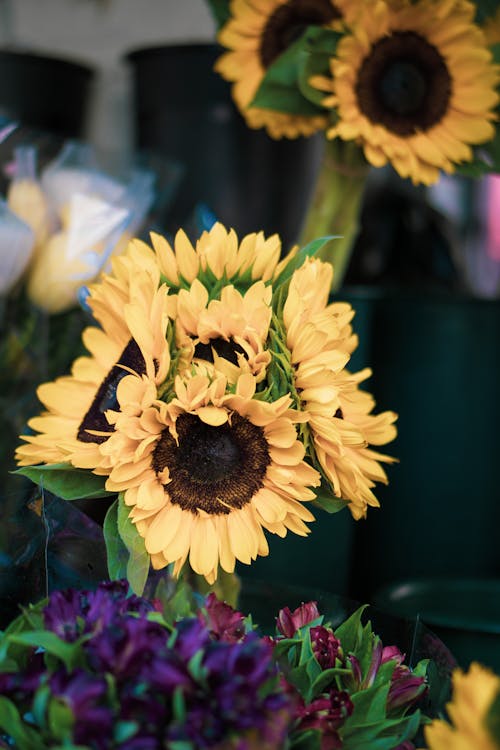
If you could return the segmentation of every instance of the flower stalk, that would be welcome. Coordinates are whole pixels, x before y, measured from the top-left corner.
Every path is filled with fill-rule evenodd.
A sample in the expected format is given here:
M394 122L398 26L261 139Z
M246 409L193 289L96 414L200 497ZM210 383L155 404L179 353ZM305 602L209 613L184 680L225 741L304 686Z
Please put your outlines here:
M332 291L336 291L341 287L348 268L355 239L358 231L362 200L369 168L360 148L354 143L336 139L325 143L325 155L319 172L315 189L304 223L299 243L302 247L315 238L332 235L336 238L324 246L320 254L321 259L332 264L334 268L334 276L332 284Z

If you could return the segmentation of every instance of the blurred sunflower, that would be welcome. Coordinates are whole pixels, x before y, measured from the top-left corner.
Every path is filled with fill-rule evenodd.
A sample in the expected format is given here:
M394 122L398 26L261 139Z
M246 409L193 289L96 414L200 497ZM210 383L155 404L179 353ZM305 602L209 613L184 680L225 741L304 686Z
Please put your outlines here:
M430 750L498 750L498 744L488 730L487 725L487 718L494 701L500 699L500 678L491 671L476 663L472 662L467 673L459 669L454 672L452 678L453 693L451 702L446 705L451 724L441 719L436 719L424 728L426 743Z
M473 160L472 146L489 141L494 137L495 108L499 100L496 90L499 80L499 69L495 66L483 31L474 23L475 5L467 0L419 0L415 2L370 0L347 35L342 38L330 63L332 77L315 76L311 81L312 85L330 94L323 102L323 106L335 108L339 120L327 132L327 137L358 141L362 145L366 159L377 168L389 161L403 178L410 177L414 183L431 184L438 179L440 170L452 173L456 164Z
M130 516L144 540L154 568L162 568L172 562L178 575L188 557L192 569L211 583L215 581L219 564L225 571L233 572L236 559L248 564L259 555L268 555L268 547L264 529L284 537L289 530L304 536L309 532L305 522L315 519L302 503L315 497L311 487L319 485L319 474L304 461L304 446L298 441L294 420L300 416L289 410L291 400L288 395L272 403L255 400L255 379L249 374L240 375L233 395L226 392L227 380L219 373L212 377L202 369L184 380L177 376L174 397L169 404L151 398L144 400L149 387L147 378L127 377L118 385L118 402L143 402L143 408L134 415L126 415L123 410L107 414L116 429L101 449L109 458L113 468L106 482L107 490L123 492L125 503L132 507Z
M327 304L332 276L331 264L309 259L293 274L283 310L283 321L293 369L294 385L298 395L301 410L308 415L307 429L311 438L316 459L335 496L345 499L354 518L366 517L367 506L379 506L372 489L377 481L387 483L387 477L379 462L393 462L392 458L372 450L369 446L385 444L395 438L396 430L393 424L397 416L392 412L371 415L375 402L370 394L359 389L359 384L370 375L369 369L353 375L344 369L357 342L350 323L354 314L350 305L343 303Z
M101 281L90 288L88 303L99 326L88 327L83 334L83 341L91 356L81 357L74 362L71 374L41 385L36 392L47 411L29 421L29 426L38 434L21 436L25 443L17 447L16 458L20 465L43 463L70 462L76 467L93 469L97 473L107 473L99 447L107 438L111 429L105 415L105 411L116 406L116 391L118 383L127 373L146 374L153 382L160 383L165 380L170 366L170 354L166 334L168 322L167 303L168 288L161 284L158 266L152 262L146 269L134 261L135 252L132 247L130 254L117 262L115 275L104 276Z
M233 82L233 98L251 128L265 127L272 138L308 136L327 125L326 116L302 116L249 106L253 99L269 67L300 35L309 25L330 26L341 21L347 8L354 3L347 0L257 0L232 0L230 5L231 17L219 32L218 41L229 50L218 59L214 68L226 79Z
M179 372L195 362L209 362L225 373L230 383L234 383L242 372L249 372L256 376L258 383L264 378L272 354L265 348L272 311L271 305L272 289L261 281L256 282L243 295L231 285L223 286L219 299L209 300L209 291L195 278L189 290L181 289L178 295L172 295L169 304L169 311L175 325L177 347L181 353Z
M257 280L269 281L280 267L281 241L277 233L266 239L263 232L248 234L239 241L234 229L227 230L221 223L215 223L211 229L202 233L194 247L182 229L176 233L173 248L165 237L151 232L151 240L163 278L173 288L189 288L190 284L197 278L207 286L223 280L225 284L236 284L242 280L248 285ZM144 245L145 250L150 248L143 243L136 243Z

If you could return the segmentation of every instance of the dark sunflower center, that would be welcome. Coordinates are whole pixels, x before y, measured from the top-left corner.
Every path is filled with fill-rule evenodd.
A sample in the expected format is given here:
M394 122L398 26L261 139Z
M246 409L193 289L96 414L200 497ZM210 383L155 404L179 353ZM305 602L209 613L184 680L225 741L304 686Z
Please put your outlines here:
M207 425L194 415L183 414L177 420L178 443L173 438L168 430L164 431L153 453L152 462L153 469L158 474L168 467L171 480L165 485L171 502L194 513L199 509L213 515L227 514L246 505L262 486L267 468L271 460L263 429L234 412L231 416L231 422L220 426Z
M195 347L194 353L194 357L213 363L214 361L213 350L221 357L229 361L234 365L238 365L237 353L242 354L246 356L244 349L238 344L231 340L227 341L220 336L214 339L210 339L208 343L204 343L198 342Z
M142 354L135 340L131 339L126 346L116 364L112 368L97 390L95 397L89 409L83 418L78 430L77 437L81 442L101 444L106 441L107 437L89 434L86 430L94 430L108 432L113 430L106 419L105 411L109 409L116 409L117 405L116 393L119 382L129 373L119 365L123 365L130 368L140 375L146 374L146 365Z
M262 34L260 48L260 58L264 69L268 68L280 54L286 50L305 30L310 25L324 25L341 16L340 12L330 0L290 0L284 4L279 6L269 17Z
M452 88L452 80L445 62L439 51L419 34L409 31L395 33L376 42L371 51L361 64L356 83L356 94L360 110L371 122L383 125L392 132L403 137L412 135L419 131L426 131L441 121L448 109Z

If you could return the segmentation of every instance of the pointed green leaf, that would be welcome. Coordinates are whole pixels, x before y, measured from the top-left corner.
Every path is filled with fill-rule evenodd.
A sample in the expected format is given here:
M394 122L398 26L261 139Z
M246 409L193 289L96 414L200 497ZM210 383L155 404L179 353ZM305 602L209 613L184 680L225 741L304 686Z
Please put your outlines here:
M127 563L127 578L131 587L135 594L141 595L144 589L148 575L150 566L150 557L146 550L144 540L139 534L136 527L129 518L130 508L126 506L122 494L120 494L118 504L118 515L117 522L118 532L129 553L129 557Z
M314 116L323 115L325 110L308 100L301 91L298 84L301 56L309 48L307 39L308 29L293 43L269 66L250 106L304 116ZM309 27L314 31L315 27Z
M61 742L66 742L72 738L72 731L74 723L74 718L71 709L60 699L53 697L48 706L48 725L51 733L54 738Z
M24 750L45 750L46 746L42 739L35 730L27 726L22 720L18 710L12 701L3 696L0 696L0 729L12 738L16 748Z
M53 655L62 661L69 671L73 667L80 651L80 642L69 643L61 639L53 632L42 630L44 631L29 631L8 636L12 643L29 646L36 648L40 647L48 653Z
M77 469L67 463L52 464L22 467L11 473L28 477L36 484L61 498L69 501L78 499L101 498L110 495L104 488L105 477L95 475L88 470Z
M317 494L315 499L312 504L319 507L328 513L333 514L338 512L346 508L349 503L345 500L334 496L330 496L322 494Z
M300 53L298 62L299 66L297 84L304 97L320 108L323 108L322 102L326 96L325 92L312 87L310 83L311 77L317 75L330 76L330 60L335 54L338 42L342 35L335 31L321 27L311 27L306 36L304 48Z
M295 271L300 268L308 257L313 257L318 254L321 249L330 241L338 237L333 235L315 239L299 250L295 256L291 258L276 280L273 285L273 298L275 292L281 287L288 282Z
M118 531L118 499L108 508L103 525L103 531L106 548L108 572L111 580L116 580L127 577L127 565L129 557L129 552Z
M361 637L363 629L361 623L361 617L369 605L363 605L356 610L351 616L335 629L335 636L340 640L344 653L355 652Z

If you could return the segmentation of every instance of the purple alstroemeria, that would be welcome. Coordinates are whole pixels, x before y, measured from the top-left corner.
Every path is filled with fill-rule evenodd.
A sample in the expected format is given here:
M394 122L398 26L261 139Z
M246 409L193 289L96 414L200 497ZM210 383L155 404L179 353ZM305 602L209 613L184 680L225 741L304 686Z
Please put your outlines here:
M119 616L108 626L103 630L95 634L83 646L91 668L98 673L102 674L107 672L114 675L118 682L134 677L140 678L150 667L157 657L158 652L166 646L168 634L164 627L143 617L125 616Z
M106 702L108 686L104 677L87 673L79 668L70 674L61 669L49 678L49 684L52 694L68 706L74 716L73 737L76 744L88 745L98 750L106 750L109 746L109 739L112 734L114 719L114 711Z
M81 634L82 626L79 620L84 614L84 610L82 606L82 598L80 592L74 589L70 589L63 591L56 591L51 594L48 602L43 611L43 615L45 628L51 631L64 640L70 642L74 642Z
M182 740L191 742L196 748L243 747L253 748L280 747L284 743L293 715L293 703L287 694L279 690L276 669L272 656L272 646L262 642L256 635L250 634L243 642L210 641L205 645L202 663L203 675L193 691L184 695L187 717L182 725L174 723L168 728L167 741ZM271 689L273 679L276 688Z
M297 710L296 715L299 720L298 730L317 729L321 734L321 750L336 750L342 747L342 741L338 731L354 710L354 706L347 692L331 689L329 693L316 699L309 704L300 706Z
M229 642L237 642L243 639L245 635L244 616L239 612L235 610L228 604L217 599L216 595L212 591L206 599L204 610L200 610L198 614L198 618L203 625L207 627L212 638Z
M23 706L30 701L41 682L45 669L44 659L43 654L41 652L32 654L24 670L25 671L7 672L0 672L0 694L10 698L18 705Z
M176 623L175 628L177 636L174 645L174 650L183 660L188 661L194 654L207 646L211 641L210 634L207 628L198 618L186 618Z
M393 673L387 701L387 708L389 712L405 707L409 707L419 701L422 696L427 690L426 678L414 675L408 667L403 665L397 666Z
M322 669L327 669L335 666L336 660L341 655L341 645L339 639L336 638L332 630L323 626L315 626L310 628L310 634L312 650L315 657Z
M315 600L307 603L303 603L292 612L288 607L281 609L278 615L276 625L279 632L286 638L292 638L299 629L319 618L319 612Z

